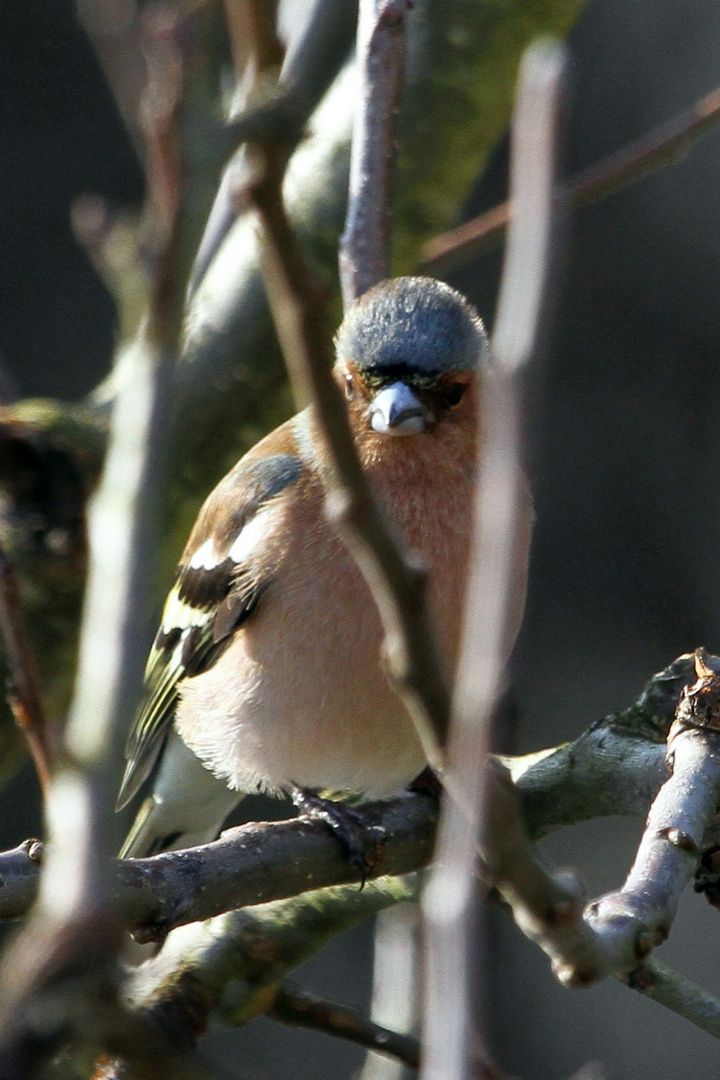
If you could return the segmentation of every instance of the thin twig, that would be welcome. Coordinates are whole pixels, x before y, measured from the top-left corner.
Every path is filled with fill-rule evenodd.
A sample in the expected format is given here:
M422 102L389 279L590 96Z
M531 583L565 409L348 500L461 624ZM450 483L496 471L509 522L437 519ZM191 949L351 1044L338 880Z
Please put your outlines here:
M252 123L257 130L260 110L264 111L266 121L271 119L273 109L278 115L278 122L292 128L292 136L299 140L312 113L344 63L353 44L355 21L352 2L333 0L318 0L303 34L291 41L279 75L276 96L266 100L267 88L259 103L254 103L251 94L254 71L250 72L252 53L248 4L226 1L228 25L239 84L233 97L232 118L227 127L227 135L234 147L245 136L246 129ZM251 180L252 166L248 159L247 148L241 145L225 169L197 251L188 286L188 298L192 299L245 204L242 197Z
M629 145L582 170L566 182L561 193L568 208L578 208L607 196L665 166L681 160L696 139L712 130L720 121L720 88L696 101L690 110L663 124ZM432 239L423 250L421 268L423 272L443 275L483 251L494 247L502 241L513 214L512 202L507 201L447 232Z
M429 763L440 767L449 717L449 689L437 649L424 595L425 574L403 556L375 499L359 461L342 392L329 373L332 365L323 291L307 265L286 213L282 193L282 182L287 161L287 148L256 147L262 161L261 177L253 187L252 197L265 230L264 273L269 300L297 402L312 401L319 433L324 442L329 464L327 511L344 540L348 544L373 593L385 630L385 644L389 670L414 722Z
M396 152L395 132L405 67L406 39L405 28L407 12L412 5L408 0L361 0L357 42L358 62L361 75L361 91L353 132L348 209L345 228L340 243L339 263L344 306L346 311L356 299L376 283L390 276L392 240L392 190Z
M516 628L516 614L524 596L531 513L521 459L519 374L538 351L547 314L556 220L555 178L564 58L562 47L544 43L533 46L523 59L513 124L512 183L518 212L508 246L492 350L496 367L488 380L481 421L482 435L474 536L463 639L455 693L448 768L435 865L423 901L426 932L423 1076L428 1080L461 1080L475 1073L482 1043L477 996L476 891L474 869L476 848L494 841L483 820L484 778L491 718L502 689L503 673Z
M710 995L695 984L670 968L654 960L647 960L628 977L623 980L629 987L669 1009L695 1025L715 1038L720 1040L720 1000Z
M420 1054L418 1039L394 1032L359 1015L355 1010L282 984L278 990L274 1002L266 1015L285 1024L300 1026L355 1043L377 1053L396 1059L412 1069L418 1069Z
M4 550L0 546L0 627L10 667L10 677L7 689L8 701L16 722L26 739L42 789L47 791L55 755L52 733L41 696L36 664L26 629L18 583L11 564Z
M389 670L417 728L427 759L436 767L441 765L449 714L449 690L434 639L424 594L425 573L403 556L376 501L359 461L341 391L330 375L329 331L323 317L323 299L314 286L290 227L280 198L266 190L256 192L256 201L266 232L266 277L268 292L296 398L313 401L318 427L325 444L331 467L328 485L328 514L354 555L372 591L383 622Z

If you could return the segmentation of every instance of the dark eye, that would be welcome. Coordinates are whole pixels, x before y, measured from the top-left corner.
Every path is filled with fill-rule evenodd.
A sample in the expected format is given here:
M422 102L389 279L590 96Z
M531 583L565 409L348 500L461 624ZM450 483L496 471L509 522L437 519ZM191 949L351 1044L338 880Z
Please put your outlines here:
M456 406L461 400L467 388L467 384L458 382L450 386L445 395L445 404L450 407Z
M352 376L348 375L345 378L345 388L346 396L348 400L352 400L354 398L355 390L353 382Z

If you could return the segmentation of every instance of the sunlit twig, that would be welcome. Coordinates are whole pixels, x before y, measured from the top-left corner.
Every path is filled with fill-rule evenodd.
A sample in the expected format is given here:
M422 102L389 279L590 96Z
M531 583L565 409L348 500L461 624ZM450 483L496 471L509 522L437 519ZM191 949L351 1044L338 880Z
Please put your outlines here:
M423 1077L427 1080L463 1080L488 1064L482 1045L477 998L477 964L475 866L477 847L494 843L483 819L483 801L487 797L484 777L492 715L499 696L518 607L522 600L530 524L530 507L521 459L519 375L537 351L546 319L556 222L555 179L560 101L564 59L562 47L540 43L528 50L523 61L513 123L512 182L518 211L508 246L492 349L496 368L488 377L481 419L483 439L476 505L476 519L463 639L455 692L445 798L433 871L422 901L426 931Z

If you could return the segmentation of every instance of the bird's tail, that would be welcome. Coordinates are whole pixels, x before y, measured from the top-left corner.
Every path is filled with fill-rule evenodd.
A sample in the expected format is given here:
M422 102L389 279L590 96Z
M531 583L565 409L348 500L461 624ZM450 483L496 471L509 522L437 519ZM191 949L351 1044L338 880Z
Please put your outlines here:
M152 791L144 800L119 854L121 858L150 856L167 850L198 845L215 839L228 815L242 798L242 794L231 790L209 772L173 731L168 737L154 781Z

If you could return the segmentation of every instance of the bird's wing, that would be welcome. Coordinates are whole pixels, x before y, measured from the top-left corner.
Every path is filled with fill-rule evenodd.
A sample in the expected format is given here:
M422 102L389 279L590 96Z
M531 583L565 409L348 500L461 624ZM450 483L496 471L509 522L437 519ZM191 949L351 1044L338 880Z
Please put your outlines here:
M277 508L277 497L297 482L303 465L292 453L245 457L216 487L201 510L176 573L176 581L167 598L160 627L150 653L145 672L146 695L136 717L126 745L127 766L116 805L119 810L131 800L154 767L174 715L180 680L209 669L229 642L232 634L252 613L269 581L270 573L257 555L269 526L268 516Z

